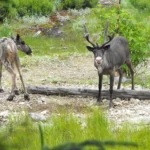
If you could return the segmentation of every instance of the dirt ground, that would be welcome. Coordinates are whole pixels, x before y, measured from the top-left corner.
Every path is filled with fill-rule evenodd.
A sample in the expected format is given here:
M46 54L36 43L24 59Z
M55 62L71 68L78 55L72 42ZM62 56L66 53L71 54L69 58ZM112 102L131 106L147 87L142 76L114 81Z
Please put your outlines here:
M89 110L94 108L98 108L102 109L104 113L108 116L108 118L118 123L119 124L130 121L136 124L141 121L146 124L150 124L150 100L137 100L139 99L122 100L118 98L114 100L115 107L110 109L108 107L109 101L105 99L101 106L96 106L96 99L92 97L70 96L49 96L34 94L30 94L30 101L25 101L23 98L22 90L20 90L20 95L17 95L12 102L6 100L9 94L11 87L11 78L8 72L4 68L3 70L2 85L5 93L0 93L0 99L1 103L0 112L0 123L2 124L5 122L7 122L10 115L14 114L14 115L23 113L27 110L33 119L38 120L46 120L52 114L59 114L61 110L65 110L73 113L81 117L86 115ZM93 64L93 56L89 54L88 56L73 56L69 58L64 60L59 58L52 59L46 56L44 57L33 57L33 61L31 58L25 58L27 57L21 59L22 67L22 72L23 76L26 86L38 86L65 87L90 88L97 89L98 79L96 70ZM103 89L108 89L108 79L106 76L104 79ZM19 89L22 89L21 83L17 74L17 84ZM135 87L142 90L142 88L136 85ZM130 88L130 84L129 86L121 88Z

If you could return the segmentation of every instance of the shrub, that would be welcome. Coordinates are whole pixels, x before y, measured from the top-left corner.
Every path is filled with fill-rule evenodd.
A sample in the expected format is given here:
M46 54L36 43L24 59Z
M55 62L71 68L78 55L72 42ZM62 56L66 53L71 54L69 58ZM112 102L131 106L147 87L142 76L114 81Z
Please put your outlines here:
M13 7L16 8L19 16L30 15L38 14L42 15L46 15L51 13L53 10L54 1L52 0L51 1L47 0L41 0L43 1L35 0L27 0L29 1L23 0L13 0Z
M84 6L83 4L84 8L89 7L91 8L96 6L98 4L98 0L89 0L91 1L87 0L84 0Z
M11 0L1 0L0 3L0 21L4 21L2 20L8 15L10 6L11 6Z
M98 4L98 0L89 0L91 1L87 0L61 0L60 2L59 9L69 9L67 8L75 9L79 9L89 7L91 8L96 6Z
M33 16L23 16L20 20L24 23L30 24L34 24L39 25L40 24L44 24L48 23L50 19L49 18L49 17L35 15Z
M5 17L14 18L17 16L23 17L24 16L29 15L27 16L34 15L48 15L52 13L53 11L58 10L66 9L66 10L70 8L73 9L79 9L89 7L94 7L98 4L98 0L61 0L41 0L43 1L37 0L5 0L7 1L2 0L0 3L0 18L2 21Z
M7 17L6 19L5 17L4 22L0 29L0 37L7 37L11 36L12 30L12 29L8 22Z
M142 11L145 10L149 12L150 12L150 5L149 0L130 0L131 4L135 7L142 10Z
M121 11L120 18L120 35L121 35L128 39L131 51L131 55L133 63L135 67L140 63L144 63L148 57L148 51L150 48L148 44L150 42L150 38L149 36L150 30L149 26L145 22L139 21L137 21L135 17L133 12L126 9L122 9ZM93 10L94 15L92 19L97 18L95 23L95 20L90 20L92 25L91 26L89 24L89 28L95 28L92 30L96 30L93 32L99 32L100 37L103 37L104 33L105 23L106 25L106 20L109 20L110 22L109 29L109 33L113 33L115 31L117 24L117 19L118 15L117 14L117 9L114 7L110 8L105 8L101 6ZM104 40L104 38L100 38L100 42L101 44ZM93 26L93 23L94 24L96 25Z

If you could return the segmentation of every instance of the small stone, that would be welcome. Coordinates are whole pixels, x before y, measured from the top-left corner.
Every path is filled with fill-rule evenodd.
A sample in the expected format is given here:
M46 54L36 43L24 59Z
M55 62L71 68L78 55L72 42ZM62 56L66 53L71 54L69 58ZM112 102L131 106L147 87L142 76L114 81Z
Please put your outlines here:
M25 102L19 102L20 105L25 105Z
M138 99L131 98L130 101L130 103L136 103L136 104L140 102L140 100Z
M3 118L10 116L9 115L9 111L7 110L5 111L0 112L0 116Z
M36 113L38 112L33 112L29 113L30 116L33 120L38 121L46 121L48 119L48 115L44 113L46 112L44 111L45 112Z

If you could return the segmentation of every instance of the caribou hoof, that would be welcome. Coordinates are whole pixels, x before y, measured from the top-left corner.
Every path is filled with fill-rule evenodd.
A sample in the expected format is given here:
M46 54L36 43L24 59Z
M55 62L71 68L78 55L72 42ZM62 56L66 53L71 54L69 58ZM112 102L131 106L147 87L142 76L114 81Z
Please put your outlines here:
M97 100L96 105L102 105L102 100Z
M116 106L114 104L113 102L111 103L109 103L109 107L110 109Z
M5 92L4 91L1 87L0 92L1 93Z
M24 99L26 100L30 100L30 98L29 94L24 94Z
M17 90L14 90L15 95L19 95L19 90L15 89Z
M15 96L16 95L8 95L10 96L6 99L9 101L12 101Z

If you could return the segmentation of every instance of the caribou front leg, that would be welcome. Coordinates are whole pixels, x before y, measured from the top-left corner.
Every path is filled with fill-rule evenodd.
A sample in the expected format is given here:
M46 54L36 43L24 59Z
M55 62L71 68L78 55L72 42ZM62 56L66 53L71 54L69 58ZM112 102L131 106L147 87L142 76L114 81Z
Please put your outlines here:
M110 75L110 91L109 89L110 93L110 100L109 107L112 108L113 106L113 101L112 103L113 97L112 96L113 92L114 78L114 73Z
M28 93L27 92L23 79L20 69L19 58L20 57L16 57L15 63L16 65L16 67L19 73L20 79L21 80L24 91L24 99L26 100L30 100L30 97Z
M103 74L99 74L98 72L99 78L99 85L98 86L99 90L97 102L100 103L102 102L101 94L102 84Z

